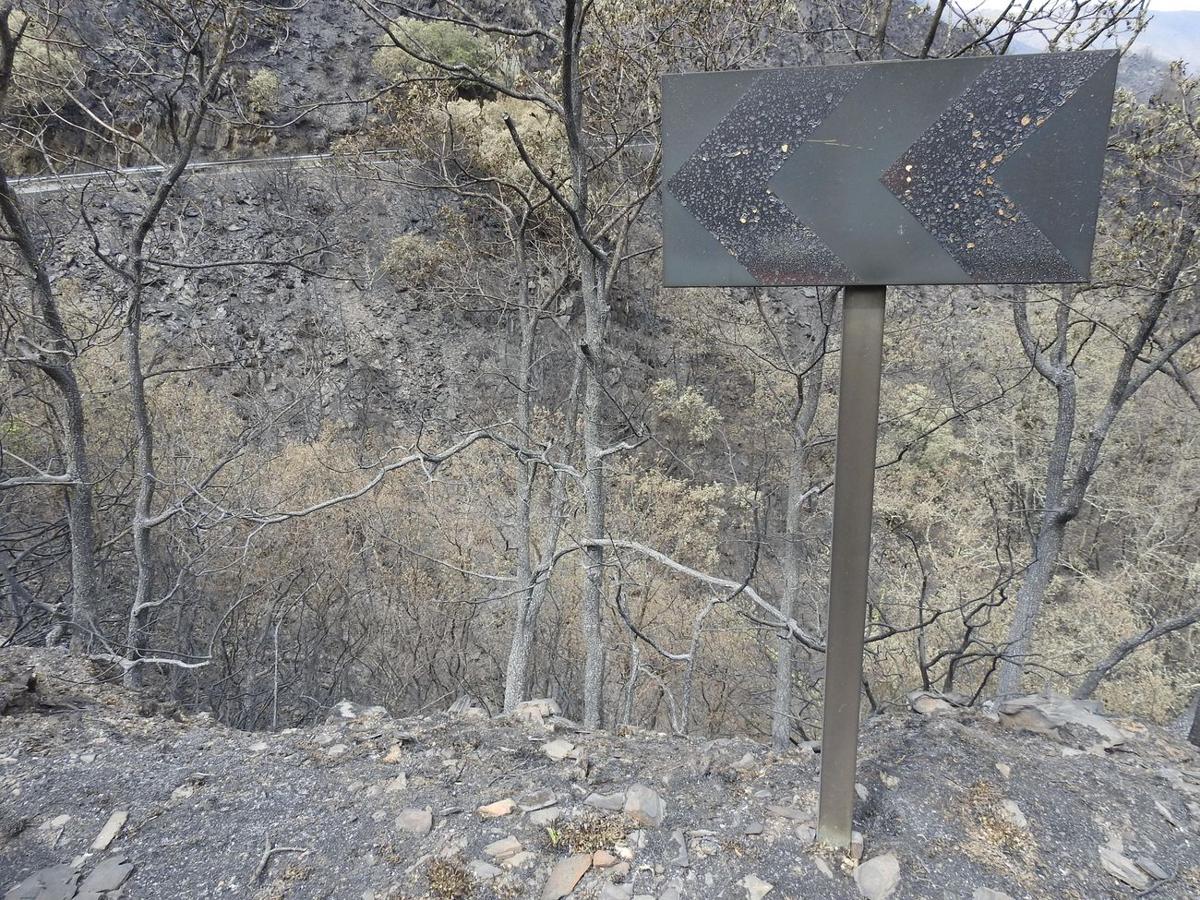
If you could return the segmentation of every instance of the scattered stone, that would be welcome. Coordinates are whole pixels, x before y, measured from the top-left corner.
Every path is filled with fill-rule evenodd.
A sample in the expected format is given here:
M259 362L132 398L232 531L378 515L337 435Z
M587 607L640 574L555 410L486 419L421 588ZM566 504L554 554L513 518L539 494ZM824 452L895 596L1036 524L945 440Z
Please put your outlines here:
M516 804L514 800L510 798L506 798L478 807L477 811L482 818L497 818L509 815L515 810Z
M610 884L605 885L601 890L598 900L632 900L633 896L633 884Z
M880 771L880 781L889 789L896 789L899 785L899 779L891 774Z
M995 768L1004 779L1009 779L1011 775L1011 766L1003 762L995 764Z
M851 833L851 840L849 850L849 855L853 860L858 861L863 858L865 846L864 837L862 833L856 830Z
M535 860L536 856L533 852L523 850L501 861L501 865L505 868L510 869L516 869L521 868Z
M1186 819L1180 817L1170 808L1161 802L1156 800L1154 806L1159 813L1170 824L1176 828L1183 829L1186 824Z
M900 869L898 860L894 853L889 853L874 857L858 866L854 871L854 881L861 895L869 900L886 900L892 896L899 884L900 878Z
M269 748L269 744L265 741L258 741L251 744L248 748L250 752L256 753L260 753L265 751Z
M814 858L814 863L818 869L827 878L831 879L835 876L829 864L824 858L818 856Z
M509 859L522 851L522 846L519 840L512 836L507 836L488 845L482 850L485 855L497 860L503 861Z
M605 794L591 793L584 800L584 804L596 808L608 811L620 811L624 809L626 799L626 795L623 791L618 793Z
M69 900L75 896L78 879L78 872L70 864L61 864L34 872L4 895L4 900Z
M1171 878L1170 874L1165 870L1153 859L1147 856L1141 855L1136 860L1136 864L1144 871L1153 878L1160 881L1165 881Z
M1099 848L1099 854L1102 867L1115 878L1139 891L1143 891L1149 888L1152 882L1150 878L1135 863L1112 846L1104 845Z
M747 900L761 900L773 890L774 885L763 880L754 874L748 874L742 879L740 883L746 891Z
M483 860L478 859L471 861L468 867L472 875L476 880L483 881L489 881L497 877L502 874L502 870Z
M749 836L761 835L763 832L765 827L763 822L756 820L747 823L743 829L743 833Z
M106 900L113 897L134 869L134 865L123 855L115 855L102 860L81 883L76 894L76 900Z
M597 868L609 868L616 865L618 861L617 857L612 853L607 850L602 849L592 853L592 865Z
M998 814L1001 819L1019 828L1024 829L1028 829L1028 820L1015 800L1007 799L1001 802L998 810Z
M663 823L666 810L665 803L662 799L654 790L643 784L635 784L626 793L624 811L631 819L639 824L654 827Z
M671 838L677 847L677 851L670 861L670 864L681 867L687 867L690 861L689 858L686 838L682 830L676 830L671 833Z
M908 695L910 707L914 712L924 716L932 716L948 714L953 712L955 708L952 704L942 697L926 691L914 691Z
M536 826L543 827L552 823L558 819L561 815L561 809L556 805L536 810L528 814L528 820Z
M570 742L563 739L556 739L543 745L543 752L551 759L559 763L572 755L575 750L575 745Z
M554 805L556 801L556 797L552 791L545 789L538 789L521 794L515 801L522 811L527 813L539 810Z
M124 810L119 810L113 812L93 841L91 847L92 851L102 851L108 848L118 835L128 818L128 812Z
M340 743L329 746L326 750L326 754L332 758L337 758L343 756L348 752L349 748L346 744Z
M592 864L592 856L588 854L575 854L561 860L553 867L541 894L542 900L560 900L570 894Z
M393 744L388 750L382 759L383 762L389 764L396 764L402 761L404 753L402 746L399 744Z
M816 837L816 828L811 824L805 823L798 826L796 831L798 840L802 846L806 846L814 842Z
M431 809L424 809L406 808L396 817L396 827L400 830L411 834L420 835L428 834L432 828L433 817Z
M1011 896L1004 892L984 887L974 889L971 900L1014 900Z
M794 807L778 805L768 805L766 810L769 815L780 818L796 821L808 821L811 817L811 813Z
M405 790L407 787L407 778L406 773L400 772L392 779L388 783L385 788L385 793L390 794Z
M868 788L860 783L855 783L855 791L857 796L860 801L865 802L868 800L869 795Z
M326 719L326 723L362 719L372 719L391 718L385 706L363 706L347 700L342 700L333 706Z
M546 698L525 701L517 705L510 714L513 720L523 722L527 724L544 724L544 719L561 715L561 710L559 706L553 699Z
M51 830L65 827L71 820L71 816L67 814L62 814L51 819L39 826L40 830Z

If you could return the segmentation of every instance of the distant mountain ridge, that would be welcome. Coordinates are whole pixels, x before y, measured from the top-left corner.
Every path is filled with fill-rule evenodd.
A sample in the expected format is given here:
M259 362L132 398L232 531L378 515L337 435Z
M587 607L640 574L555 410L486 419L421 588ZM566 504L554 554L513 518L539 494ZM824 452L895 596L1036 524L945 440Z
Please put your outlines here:
M1181 10L1154 12L1147 27L1135 42L1134 48L1166 62L1182 59L1192 71L1200 69L1200 10Z

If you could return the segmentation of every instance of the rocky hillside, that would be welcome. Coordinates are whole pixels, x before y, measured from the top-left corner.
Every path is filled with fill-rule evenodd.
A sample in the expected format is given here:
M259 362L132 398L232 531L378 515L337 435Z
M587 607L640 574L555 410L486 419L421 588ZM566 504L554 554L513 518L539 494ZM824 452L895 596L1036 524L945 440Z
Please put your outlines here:
M97 683L95 671L56 652L6 650L0 660L0 883L6 900L127 897L384 898L434 897L647 898L1024 898L1195 897L1200 890L1200 753L1158 728L1104 718L1077 704L1038 696L994 710L962 710L931 696L914 697L914 712L873 718L864 727L858 817L861 839L850 858L812 844L819 756L811 745L781 755L747 739L674 739L655 733L587 733L557 714L553 701L532 701L511 717L494 717L464 700L448 711L395 720L384 709L338 704L321 727L268 734L233 731Z

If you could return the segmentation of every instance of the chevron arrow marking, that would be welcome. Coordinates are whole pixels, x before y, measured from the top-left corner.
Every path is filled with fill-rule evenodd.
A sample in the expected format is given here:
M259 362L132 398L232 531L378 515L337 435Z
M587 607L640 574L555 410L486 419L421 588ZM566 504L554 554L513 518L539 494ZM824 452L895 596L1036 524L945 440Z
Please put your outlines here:
M852 66L784 72L769 72L759 76L731 110L668 182L667 188L761 284L791 284L823 277L838 283L855 283L853 272L770 189L767 183L788 157L789 152L803 141L858 83L862 70Z
M1042 281L1085 281L1088 274L1079 272L1003 190L1004 163L1112 57L1105 53L1064 53L1050 56L1008 57L998 60L974 81L879 179L976 282L1014 281L1024 270Z

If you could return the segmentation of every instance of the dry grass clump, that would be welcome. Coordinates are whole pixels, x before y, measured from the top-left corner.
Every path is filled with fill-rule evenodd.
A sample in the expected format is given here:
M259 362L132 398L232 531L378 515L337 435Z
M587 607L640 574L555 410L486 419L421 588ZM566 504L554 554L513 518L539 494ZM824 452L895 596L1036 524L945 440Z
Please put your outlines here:
M1030 863L1037 852L1037 843L1030 832L1009 820L1001 813L1001 804L1006 798L1001 790L989 782L979 781L970 786L960 802L959 813L965 824L968 838L962 845L963 852L980 862L1001 869L1014 869L1013 862Z
M613 816L609 817L590 816L568 822L558 827L552 826L547 829L551 844L554 848L573 854L589 854L601 850L610 849L625 836L626 828L621 818Z
M470 873L458 859L435 858L428 864L427 875L432 895L443 900L455 900L472 896L474 883Z

